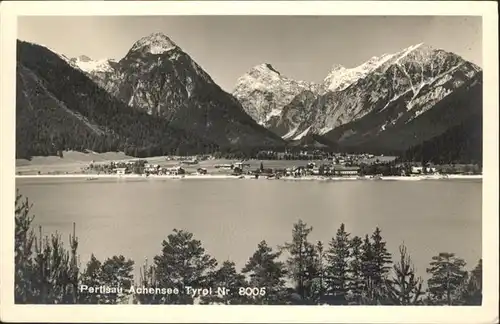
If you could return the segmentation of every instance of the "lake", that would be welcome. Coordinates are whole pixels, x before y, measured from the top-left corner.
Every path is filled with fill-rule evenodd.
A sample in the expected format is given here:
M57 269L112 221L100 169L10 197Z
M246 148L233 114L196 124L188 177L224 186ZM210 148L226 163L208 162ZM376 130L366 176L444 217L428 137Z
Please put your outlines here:
M240 269L252 254L261 240L266 240L273 248L291 240L292 225L301 219L314 228L310 236L311 241L322 240L325 244L334 236L341 223L345 224L346 230L354 235L365 236L379 226L390 252L397 257L399 243L405 243L420 276L427 278L425 270L432 257L440 252L453 252L467 262L467 269L472 269L481 257L482 245L482 180L381 181L336 181L332 182L310 181L229 180L100 179L96 181L74 178L50 179L18 178L15 183L21 194L28 197L34 205L32 210L35 215L34 226L43 226L43 233L61 233L67 247L69 234L75 221L82 266L86 263L93 252L99 260L121 254L136 261L136 276L145 258L150 259L161 252L161 243L174 228L187 230L203 243L204 248L221 263L228 259L234 261Z

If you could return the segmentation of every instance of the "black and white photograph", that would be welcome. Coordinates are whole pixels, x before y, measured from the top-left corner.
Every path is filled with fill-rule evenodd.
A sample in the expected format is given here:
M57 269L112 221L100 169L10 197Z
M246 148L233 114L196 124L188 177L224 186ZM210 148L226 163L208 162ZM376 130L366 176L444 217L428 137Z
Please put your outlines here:
M202 311L218 304L217 313L236 306L261 306L269 312L279 308L283 313L309 305L308 312L331 312L322 317L334 321L336 311L354 311L363 306L423 306L417 314L424 316L428 308L448 311L441 319L461 323L467 319L451 317L475 308L487 323L498 320L498 309L485 313L485 306L498 303L498 279L485 277L498 272L498 252L485 253L496 249L498 216L490 212L498 202L498 173L488 173L498 168L498 133L486 129L498 124L498 72L485 53L498 52L498 40L486 41L484 12L497 6L479 6L476 14L458 10L453 14L380 14L363 12L337 15L332 5L321 14L280 14L287 2L277 3L268 14L204 13L201 4L195 15L166 13L167 9L143 15L135 4L124 4L123 14L84 14L68 4L56 15L58 3L47 2L55 13L16 15L14 33L2 43L2 52L13 56L2 79L2 106L2 125L10 124L11 131L2 130L2 161L9 163L11 185L2 187L2 242L9 241L9 259L2 253L2 264L10 264L12 288L3 284L12 305L128 305L131 313L139 305L190 305ZM243 307L245 319L256 321L258 310ZM491 245L486 243L484 228L490 228ZM385 320L390 323L392 308L387 309ZM111 5L89 1L99 7ZM494 294L485 299L485 289Z

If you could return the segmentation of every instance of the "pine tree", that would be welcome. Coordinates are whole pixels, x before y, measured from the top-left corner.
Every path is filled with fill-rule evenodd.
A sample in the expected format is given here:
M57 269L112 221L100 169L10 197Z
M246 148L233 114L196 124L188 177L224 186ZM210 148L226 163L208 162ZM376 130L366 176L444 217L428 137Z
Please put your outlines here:
M124 262L123 256L110 258L102 265L93 255L84 272L80 277L77 253L78 243L75 233L75 224L73 224L73 234L69 236L70 240L70 249L66 250L58 233L43 237L41 227L39 227L39 236L34 238L34 246L35 254L25 264L31 264L31 270L29 274L30 286L28 290L23 291L23 295L28 295L30 303L43 304L64 304L87 303L116 303L121 301L120 296L114 297L110 295L80 293L78 289L82 284L91 287L102 285L109 287L127 286L127 281L119 278L130 277L130 283L133 261Z
M34 216L30 216L30 211L32 206L27 199L23 200L18 190L15 199L15 303L34 303L33 296L32 278L34 269L32 248L34 243L35 238L31 226Z
M98 287L102 285L102 275L101 262L92 254L90 259L84 271L81 276L81 285L91 287ZM99 292L95 293L88 293L87 291L83 291L79 293L78 299L79 303L86 304L98 304L101 300L101 296Z
M286 303L285 293L285 277L287 273L284 264L278 260L281 255L281 252L273 252L272 248L267 245L266 241L262 241L258 245L257 249L251 257L250 257L242 271L243 274L249 274L249 287L265 288L266 292L264 296L256 296L253 303L259 304L276 305Z
M392 263L390 254L387 250L386 246L386 242L382 240L381 233L380 229L377 227L372 235L372 247L373 255L374 277L373 275L374 284L378 286L383 284L384 280L388 273L391 268L390 266Z
M298 223L294 224L292 232L292 242L286 243L282 248L282 250L287 251L289 256L286 262L288 277L295 283L295 290L303 304L312 304L314 300L313 282L315 277L316 279L318 274L317 262L316 264L317 256L315 246L308 241L307 237L312 232L312 227L308 227L301 219Z
M422 303L420 298L423 294L422 287L422 280L420 277L416 278L415 270L410 257L405 246L401 245L399 248L400 256L400 262L394 265L394 270L395 274L393 278L386 280L388 302L394 305L417 305Z
M374 253L372 243L368 235L365 235L361 249L361 267L363 286L363 292L361 300L362 304L377 304L376 295L376 287L374 283L374 279L376 276L374 257Z
M428 288L430 300L433 304L442 305L452 305L459 302L459 289L463 284L467 277L467 273L464 269L466 264L464 260L456 257L454 253L439 253L439 255L433 257L430 263L430 268L427 269L427 273L431 274L431 278L428 281Z
M123 293L111 293L103 294L100 303L107 304L115 304L124 303L129 298L128 291L133 283L133 269L134 261L125 259L121 254L120 256L114 256L105 260L102 264L100 273L102 277L101 282L107 287L119 287L123 289Z
M78 279L73 274L75 270L72 264L70 252L65 249L62 242L61 237L57 232L49 236L42 237L42 231L40 226L39 231L39 239L35 238L35 247L34 270L32 275L33 293L37 300L36 303L47 304L76 303L76 293L75 288L79 284L73 280Z
M159 281L156 274L156 267L153 263L152 265L148 264L148 260L146 259L140 271L140 275L139 282L140 286L150 288L156 288L160 287L159 285ZM136 304L158 304L162 303L161 296L155 293L151 294L135 294L133 297L133 302Z
M326 255L322 241L318 241L316 245L317 259L318 277L316 281L317 285L314 289L314 291L317 291L318 298L317 303L322 304L326 303L327 287L328 280L327 279L327 273L325 264L326 260Z
M482 259L480 259L476 267L472 270L465 283L465 287L463 288L462 297L461 295L462 304L467 305L482 305Z
M350 293L349 300L351 304L358 305L362 303L362 299L363 293L365 289L365 283L363 277L363 253L362 249L363 241L360 237L354 236L350 241L350 250L349 273L349 291Z
M154 258L155 264L155 275L159 287L177 288L182 293L178 294L164 295L160 297L160 302L166 304L193 304L194 301L192 297L184 293L187 287L200 288L204 288L208 286L209 280L208 274L215 269L217 265L217 261L205 252L200 241L193 239L193 234L182 230L174 229L174 233L169 235L162 243L162 253Z
M231 261L225 261L220 268L212 272L209 276L210 287L214 288L213 295L201 296L201 304L213 304L234 305L249 304L253 301L248 297L239 293L239 288L252 287L260 287L247 284L245 276L238 272L235 267L235 263ZM225 294L225 295L217 293L217 287L229 289L229 293Z
M47 304L76 303L78 291L78 267L76 253L78 245L78 241L75 236L75 227L73 223L73 235L70 235L70 251L65 249L60 236L57 232L49 237L42 237L42 230L39 226L39 238L35 237L31 227L34 216L30 216L31 205L27 198L23 201L18 191L15 200L15 303Z
M319 256L316 245L311 244L307 246L305 251L304 258L306 266L304 274L305 284L306 299L305 300L307 304L320 304L320 292L322 288L319 286L320 270L322 266L319 261Z
M332 238L328 250L326 254L327 266L326 270L327 274L328 285L327 292L330 297L330 303L339 305L343 305L347 303L348 283L348 271L350 251L349 250L349 236L350 234L345 231L345 225L342 223L337 232L336 237Z
M69 235L70 249L70 254L68 274L68 279L71 285L67 288L68 290L64 298L63 303L76 303L78 300L78 291L80 278L79 277L79 267L77 253L78 244L78 240L76 236L76 225L77 224L73 223L73 233Z
M361 267L364 284L364 292L362 300L362 303L373 304L379 304L384 297L383 285L390 269L391 257L385 246L386 244L382 239L380 229L377 227L371 237L372 241L367 234L362 245Z

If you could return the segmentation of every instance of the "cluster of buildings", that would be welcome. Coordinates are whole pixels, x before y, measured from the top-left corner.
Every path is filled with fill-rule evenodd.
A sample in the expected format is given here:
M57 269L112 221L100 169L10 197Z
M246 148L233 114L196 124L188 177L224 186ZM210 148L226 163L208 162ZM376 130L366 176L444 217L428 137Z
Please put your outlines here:
M167 161L177 161L190 164L191 163L196 164L200 161L204 161L214 159L214 157L210 155L197 155L195 156L166 156L165 159Z
M421 174L434 174L438 172L436 168L427 166L428 167L420 166L412 166L411 169L411 173L416 175Z
M264 168L262 161L259 167L254 169L248 161L233 162L213 165L214 171L237 175L248 174L246 175L283 176L297 177L306 176L335 176L340 177L345 176L350 177L364 175L396 175L407 176L425 174L434 174L439 171L434 167L415 164L398 164L392 163L392 157L375 156L370 154L360 154L356 155L344 154L334 154L328 159L320 162L304 161L303 165L288 167ZM187 173L186 167L190 173L203 175L213 171L198 166L199 162L203 160L209 160L211 156L195 157L174 159L165 157L165 161L178 161L176 166L149 163L145 160L118 161L106 163L90 163L89 169L99 172L123 175L127 174L164 175L183 175Z
M113 161L106 163L96 163L94 160L89 163L88 169L94 172L111 174L115 173L116 174L127 174L132 173L135 169L143 167L146 162L145 160L133 160L129 161Z
M315 175L320 176L355 176L359 175L360 168L357 166L333 165L324 164L318 165L312 161L305 166L292 167L273 170L276 175L287 176L311 176Z
M327 152L320 150L301 150L292 152L288 151L281 152L269 151L260 151L255 158L262 160L326 160L331 161L335 164L351 164L353 165L363 163L378 163L384 161L396 160L396 157L375 156L374 154L364 153L355 154Z
M234 162L236 163L224 164L216 164L215 163L214 168L224 170L239 170L243 171L245 168L249 168L250 166L250 164L249 163L239 162Z
M151 175L182 175L186 174L186 170L181 166L173 166L169 167L161 166L158 164L148 164L146 163L143 168L138 170L140 174ZM121 175L133 173L133 169L126 167L122 167L120 168L115 168L114 173ZM207 168L197 168L196 174L207 174Z
M160 165L156 164L145 164L143 173L147 175L151 174L154 175L181 175L186 173L184 168L180 166L166 167L161 167Z

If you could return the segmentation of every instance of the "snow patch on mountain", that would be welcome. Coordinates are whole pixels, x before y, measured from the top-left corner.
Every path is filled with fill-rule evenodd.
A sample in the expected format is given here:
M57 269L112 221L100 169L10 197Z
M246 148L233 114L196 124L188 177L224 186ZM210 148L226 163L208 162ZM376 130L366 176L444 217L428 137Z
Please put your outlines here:
M290 138L295 134L298 129L298 126L296 127L288 132L288 133L283 136L281 137L286 140Z
M138 40L132 47L130 51L131 52L141 51L150 53L154 55L162 54L171 50L177 48L177 46L169 37L162 33L158 32L157 33L153 33Z
M111 64L117 62L112 59L107 59L93 60L86 56L83 55L76 58L70 59L73 64L77 66L81 70L87 73L100 72L112 72L113 70Z
M318 134L321 135L325 134L333 129L333 127L331 126L326 126L322 127L320 130L319 128Z
M270 120L271 118L276 116L280 116L282 112L282 110L280 109L273 108L269 114L268 114L266 118L266 122Z
M423 45L423 43L419 43L421 44L414 45L407 48L400 52L399 53L395 62L393 63L397 64L401 61L400 60L407 56L410 53L418 48Z
M300 140L300 139L308 134L312 126L310 126L307 128L301 133L293 138L295 140Z
M345 89L355 82L369 74L371 72L379 67L394 56L394 54L385 54L379 57L375 56L366 62L356 67L352 68L346 68L340 65L334 65L330 72L324 80L323 83L325 87L328 91L341 91Z

